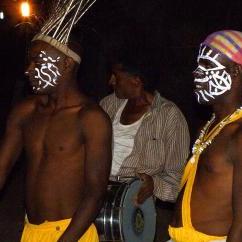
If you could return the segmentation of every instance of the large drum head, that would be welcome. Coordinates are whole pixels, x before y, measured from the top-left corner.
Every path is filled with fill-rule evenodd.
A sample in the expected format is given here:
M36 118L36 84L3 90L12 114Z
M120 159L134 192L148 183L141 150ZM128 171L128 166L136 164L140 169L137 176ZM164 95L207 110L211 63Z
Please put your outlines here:
M134 199L139 190L142 183L140 180L135 180L130 183L126 193L123 198L123 205L122 214L121 229L125 242L152 242L154 238L155 234L156 224L156 215L154 202L152 198L147 199L143 204L137 207L134 204Z

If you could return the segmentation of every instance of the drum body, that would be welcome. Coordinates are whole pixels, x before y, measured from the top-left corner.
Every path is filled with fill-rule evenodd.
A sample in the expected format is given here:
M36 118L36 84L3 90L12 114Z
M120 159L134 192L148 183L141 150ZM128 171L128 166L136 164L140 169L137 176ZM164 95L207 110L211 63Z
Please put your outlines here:
M129 181L117 182L112 182L108 185L108 189L106 199L103 207L100 213L95 222L99 235L101 242L107 241L126 242L152 242L154 238L155 234L156 220L156 215L154 202L152 198L147 199L142 205L136 206L134 204L134 199L137 194L139 189L142 184L140 180L135 180L133 179Z

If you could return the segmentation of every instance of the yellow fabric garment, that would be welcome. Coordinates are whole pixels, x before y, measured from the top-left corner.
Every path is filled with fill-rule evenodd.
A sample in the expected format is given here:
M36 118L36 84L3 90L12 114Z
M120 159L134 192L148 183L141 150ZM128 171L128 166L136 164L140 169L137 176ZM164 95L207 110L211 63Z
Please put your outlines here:
M69 224L71 220L69 219L65 219L67 220L62 220L54 222L45 222L39 225L30 224L30 223L26 221L24 229L21 240L21 242L57 242L57 241L66 229ZM77 241L79 242L99 242L98 235L95 226L92 224L82 237Z
M186 186L184 192L182 204L182 217L183 227L176 228L169 226L169 234L171 238L174 242L207 242L213 240L219 240L226 239L226 237L222 237L207 235L198 231L197 231L193 228L191 220L190 207L190 203L193 185L195 178L197 168L198 158L199 157L193 156L191 160L188 163L186 167L182 181L183 185L187 179Z
M224 240L228 237L224 236L219 236L207 235L198 231L196 231L192 224L191 217L191 209L190 207L192 191L196 174L198 163L199 158L203 150L202 148L200 151L198 146L197 151L193 155L189 161L185 169L181 184L182 189L185 186L182 202L182 222L183 226L178 228L173 227L169 225L169 234L171 238L174 242L207 242L217 240ZM218 124L208 133L209 126L206 131L202 141L197 145L202 147L202 142L211 142L217 136L224 126L230 123L234 122L242 117L242 110L240 109L231 115L227 117Z

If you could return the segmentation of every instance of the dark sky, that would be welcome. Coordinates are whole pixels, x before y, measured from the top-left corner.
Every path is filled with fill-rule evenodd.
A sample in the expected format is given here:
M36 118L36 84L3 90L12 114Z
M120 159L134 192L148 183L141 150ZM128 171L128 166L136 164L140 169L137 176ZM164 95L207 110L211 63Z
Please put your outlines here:
M158 89L165 96L173 100L182 109L191 125L192 133L203 116L199 114L202 109L196 104L192 91L192 77L191 73L196 64L196 57L200 42L210 33L217 30L232 28L241 31L242 18L241 11L242 5L240 0L225 1L211 0L198 0L194 1L172 0L98 0L94 6L81 21L79 26L83 31L86 50L82 71L84 76L83 89L94 98L98 99L107 93L106 80L106 63L110 53L121 52L125 51L135 55L139 53L145 58L152 57L152 63L160 75ZM22 24L19 12L19 1L7 0L1 0L0 7L5 12L6 20L0 22L0 31L1 35L0 42L0 73L1 79L0 96L1 124L3 124L7 113L13 103L26 94L27 82L23 75L24 66L26 62L25 53L37 23L32 18L32 24ZM35 14L39 19L48 13L51 3L47 1L33 1Z

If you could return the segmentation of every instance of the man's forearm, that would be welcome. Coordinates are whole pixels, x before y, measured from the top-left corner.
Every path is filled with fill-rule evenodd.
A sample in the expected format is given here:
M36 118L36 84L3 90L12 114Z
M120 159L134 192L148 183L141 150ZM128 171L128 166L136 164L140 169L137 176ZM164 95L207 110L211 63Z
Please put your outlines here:
M5 154L7 153L3 150L8 148L2 147L0 149L0 191L2 190L6 182L7 178L16 162L20 153L21 153L21 149L19 148L15 150L14 154L11 155L11 157L8 155Z
M240 224L239 222L236 226L236 224L232 224L232 226L231 227L226 241L229 242L241 242L242 234L242 221Z
M94 192L88 192L84 197L81 202L78 209L74 215L72 219L70 224L64 233L59 241L60 242L77 242L83 235L93 222L98 214L103 204L103 200L104 196L103 194L98 194Z

